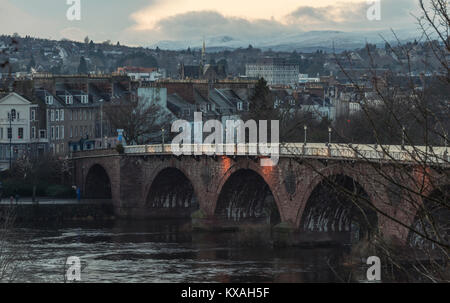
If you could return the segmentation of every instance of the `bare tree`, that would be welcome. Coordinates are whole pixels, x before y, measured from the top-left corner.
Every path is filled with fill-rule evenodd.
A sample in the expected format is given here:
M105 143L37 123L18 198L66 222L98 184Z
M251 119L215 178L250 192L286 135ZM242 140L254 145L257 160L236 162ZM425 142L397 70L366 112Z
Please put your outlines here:
M30 259L29 253L30 251L28 246L24 244L23 240L16 230L14 230L14 226L16 219L16 210L14 206L7 206L5 205L0 208L0 283L9 282L14 282L21 278L25 269Z
M368 75L369 81L361 81L347 67L352 64L346 64L336 57L336 63L359 95L363 96L357 101L362 111L351 118L353 123L349 127L338 122L333 126L333 132L343 147L351 149L359 158L372 168L362 173L355 168L355 174L366 173L365 177L384 195L376 193L376 199L383 201L382 207L375 206L367 195L358 192L356 183L350 186L338 178L326 176L324 167L311 166L317 174L321 175L332 192L353 205L348 207L359 209L359 222L369 227L371 236L354 248L353 254L359 257L368 257L370 252L383 258L386 269L391 269L385 273L391 280L426 281L437 282L450 281L449 251L450 247L450 196L449 159L447 149L448 143L450 108L450 82L448 60L450 51L449 38L450 20L448 14L448 5L446 0L420 0L422 15L417 19L423 33L423 45L433 56L423 56L423 66L433 66L428 60L440 62L439 70L427 70L419 77L414 76L411 59L414 46L403 45L398 41L398 46L386 45L405 59L402 63L407 72L399 76L394 70L380 74L373 59L373 50L369 45L366 49L369 59ZM379 217L386 218L395 225L407 230L406 248L393 238L389 239L381 235L370 215L373 211ZM373 147L373 151L383 155L387 165L372 160L353 143L366 143ZM399 159L388 149L388 145L398 145L405 159ZM396 207L397 216L385 210L390 207ZM368 98L368 90L373 92L374 96ZM425 77L425 72L433 76Z
M162 139L162 130L164 130L166 135L170 135L170 123L172 118L167 109L162 108L157 102L151 104L142 99L137 98L132 100L126 99L122 99L114 101L104 107L104 110L112 126L117 129L124 129L124 139L128 145L140 145L155 142L160 142Z

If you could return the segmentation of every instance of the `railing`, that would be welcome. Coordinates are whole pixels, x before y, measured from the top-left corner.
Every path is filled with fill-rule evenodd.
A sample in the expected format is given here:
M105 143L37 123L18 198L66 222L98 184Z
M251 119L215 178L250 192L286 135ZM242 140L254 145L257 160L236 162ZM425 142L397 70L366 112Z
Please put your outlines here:
M408 162L444 164L449 164L450 160L449 147L402 146L392 145L360 145L338 144L314 144L290 143L288 144L185 144L177 146L176 151L171 144L132 146L125 147L125 154L171 154L220 156L224 155L233 156L269 156L278 155L282 157L331 158L344 159L371 160L378 160Z

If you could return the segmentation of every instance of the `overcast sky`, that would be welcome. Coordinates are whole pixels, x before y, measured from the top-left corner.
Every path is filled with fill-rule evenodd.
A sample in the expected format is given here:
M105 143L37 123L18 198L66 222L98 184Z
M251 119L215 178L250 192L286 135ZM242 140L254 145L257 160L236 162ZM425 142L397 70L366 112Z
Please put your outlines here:
M225 35L240 39L261 39L265 37L315 30L331 30L354 31L389 29L399 30L417 28L411 13L417 14L417 0L381 0L381 21L371 21L367 19L367 11L370 6L366 0L233 0L81 0L81 21L68 21L65 14L69 7L66 0L0 0L0 34L17 34L56 39L65 38L82 41L86 35L98 43L106 40L119 41L123 44L147 46L161 40L184 40Z

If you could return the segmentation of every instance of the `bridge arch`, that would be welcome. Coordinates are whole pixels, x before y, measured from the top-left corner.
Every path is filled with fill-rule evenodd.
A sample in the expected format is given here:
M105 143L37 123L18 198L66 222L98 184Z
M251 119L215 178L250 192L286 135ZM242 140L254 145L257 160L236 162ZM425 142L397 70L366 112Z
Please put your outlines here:
M102 165L98 164L93 164L89 169L85 179L84 190L83 197L87 199L112 199L111 179L107 171Z
M274 185L273 174L268 172L276 168L253 167L248 162L248 165L236 165L229 168L220 180L217 187L214 214L215 217L229 221L245 221L270 223L272 225L280 223L283 218L282 210L279 197L280 193L273 189Z
M199 198L199 194L198 185L192 181L191 177L185 169L169 163L164 163L153 171L144 189L143 198L143 207L155 215L159 215L165 218L173 217L178 218L183 217L188 218L194 212L199 209L201 202Z
M411 227L415 230L429 237L442 243L450 244L450 210L448 206L450 202L450 184L446 185L440 186L429 192L429 194L424 198L422 203L417 211ZM419 248L433 249L437 247L435 244L414 232L411 229L408 234L407 240L408 246Z
M339 242L343 242L350 241L354 242L367 237L381 228L379 214L374 210L372 206L380 208L379 201L387 198L383 191L376 191L373 185L373 180L364 179L365 174L359 173L360 168L356 166L348 167L344 165L334 165L314 168L315 172L310 181L300 185L299 194L300 206L297 213L296 224L300 231L315 234L320 233L333 235L334 234L339 237Z
M323 179L313 190L307 201L301 220L300 230L312 233L332 233L339 234L340 240L351 242L356 242L364 238L369 238L378 229L378 220L377 213L370 206L371 202L368 194L359 183L352 178L345 175L333 175Z

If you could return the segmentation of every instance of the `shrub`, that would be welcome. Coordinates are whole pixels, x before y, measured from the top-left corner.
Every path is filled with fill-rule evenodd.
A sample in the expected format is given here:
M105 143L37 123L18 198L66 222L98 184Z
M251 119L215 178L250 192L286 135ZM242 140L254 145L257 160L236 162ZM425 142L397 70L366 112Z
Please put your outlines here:
M75 190L70 186L64 185L51 185L47 188L46 192L46 196L54 198L75 198L76 196Z
M123 154L124 152L124 146L122 144L118 144L116 147L116 151L120 154Z

